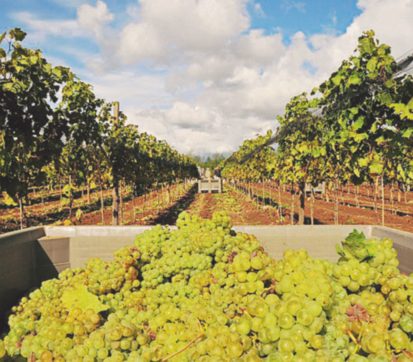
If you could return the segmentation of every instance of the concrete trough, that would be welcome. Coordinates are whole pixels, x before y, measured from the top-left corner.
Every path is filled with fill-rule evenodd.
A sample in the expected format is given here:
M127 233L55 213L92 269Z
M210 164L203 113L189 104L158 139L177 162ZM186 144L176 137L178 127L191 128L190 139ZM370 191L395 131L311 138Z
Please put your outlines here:
M114 251L124 246L132 244L136 236L152 227L138 226L47 226L26 229L0 235L0 319L5 316L10 307L16 304L21 297L34 288L38 287L42 281L55 277L61 271L69 267L79 267L84 266L86 261L92 257L99 257L105 260L111 260ZM255 235L269 254L276 259L280 258L286 249L296 249L305 248L311 256L332 261L337 261L336 244L340 242L354 229L364 232L367 237L386 238L392 239L398 252L401 271L407 273L413 272L413 234L385 227L364 225L317 225L315 226L237 226L233 228L237 231L249 233Z

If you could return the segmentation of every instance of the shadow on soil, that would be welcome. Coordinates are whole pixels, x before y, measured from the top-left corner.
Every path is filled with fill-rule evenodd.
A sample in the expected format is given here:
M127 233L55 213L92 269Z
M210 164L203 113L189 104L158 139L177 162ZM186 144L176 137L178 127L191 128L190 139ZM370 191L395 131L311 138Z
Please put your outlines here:
M38 215L30 215L26 216L26 227L30 227L35 226L51 224L57 221L67 219L69 216L69 208L63 208L60 210L54 210L46 214ZM72 212L72 216L75 214L77 209L81 209L83 213L87 214L88 213L99 210L101 208L100 199L94 201L89 204L84 205L80 207L73 207ZM19 229L20 228L19 219L13 219L0 226L0 232L7 232ZM112 197L104 197L104 208L112 205ZM123 202L126 202L132 199L132 194L123 197Z
M188 208L190 204L194 201L197 190L197 184L194 184L185 195L178 200L170 207L166 209L150 222L151 225L159 224L164 225L175 225L177 218L180 213Z
M28 203L26 203L26 206L30 206L44 203L49 202L57 201L61 199L61 195L59 193L56 193L42 197L38 195L28 199ZM81 190L75 190L77 191L73 191L73 198L76 199L83 197L87 195L86 191L82 192ZM18 207L16 206L11 206L3 204L0 204L0 209L12 209ZM90 191L90 195L91 195L99 191L96 189Z

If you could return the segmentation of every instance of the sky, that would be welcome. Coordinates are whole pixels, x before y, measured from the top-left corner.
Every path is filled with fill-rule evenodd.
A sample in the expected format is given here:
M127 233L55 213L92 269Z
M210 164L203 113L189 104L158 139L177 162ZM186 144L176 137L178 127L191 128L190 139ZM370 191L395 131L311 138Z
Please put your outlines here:
M82 80L92 84L97 95L108 101L119 101L130 122L139 125L140 130L149 132L167 141L181 152L198 155L233 152L244 139L277 127L276 116L282 114L285 105L291 97L317 86L338 68L342 60L351 55L362 32L373 28L379 40L391 46L393 55L397 58L413 48L413 0L182 0L0 0L0 32L18 26L28 33L24 45L41 49L52 64L69 66Z

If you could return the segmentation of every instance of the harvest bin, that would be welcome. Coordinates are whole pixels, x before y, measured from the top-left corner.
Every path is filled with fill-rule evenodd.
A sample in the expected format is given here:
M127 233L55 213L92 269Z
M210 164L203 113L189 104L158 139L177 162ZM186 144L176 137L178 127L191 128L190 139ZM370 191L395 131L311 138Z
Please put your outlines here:
M105 260L110 260L114 251L123 246L132 244L137 234L152 228L143 226L72 226L67 227L57 226L46 226L25 229L0 235L0 319L4 318L12 305L16 304L21 297L30 290L38 286L43 281L57 276L58 272L70 267L82 267L90 257L99 257ZM394 246L398 252L400 264L400 271L408 273L413 272L413 234L385 227L364 225L345 225L341 226L329 225L318 225L316 226L237 226L233 228L238 231L253 234L259 239L267 252L274 258L280 258L285 250L290 248L294 249L305 248L311 256L334 261L338 258L335 247L340 242L354 229L364 232L367 237L390 238L394 241Z

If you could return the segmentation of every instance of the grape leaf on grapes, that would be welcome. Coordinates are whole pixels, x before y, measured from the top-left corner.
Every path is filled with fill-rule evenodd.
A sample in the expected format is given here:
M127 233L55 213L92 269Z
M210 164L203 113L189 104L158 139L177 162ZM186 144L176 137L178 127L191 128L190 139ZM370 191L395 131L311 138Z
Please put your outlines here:
M337 251L339 255L346 259L353 259L355 258L361 261L364 261L371 258L375 256L377 247L376 243L372 241L367 239L364 233L354 229L346 238L342 243L342 246L337 246Z
M345 241L348 245L352 245L361 243L366 240L366 238L363 232L360 232L355 229L346 237Z
M90 309L97 313L104 311L108 309L108 307L101 303L96 295L90 293L84 285L79 285L64 291L61 299L64 306L69 310L76 308L78 308L84 311Z

